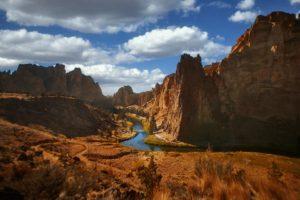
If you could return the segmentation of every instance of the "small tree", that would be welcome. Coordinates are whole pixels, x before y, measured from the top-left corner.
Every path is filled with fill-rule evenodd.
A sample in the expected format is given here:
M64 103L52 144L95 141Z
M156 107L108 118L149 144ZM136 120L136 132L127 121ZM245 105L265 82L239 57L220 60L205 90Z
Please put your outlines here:
M268 174L271 179L278 180L279 182L280 178L284 175L283 174L278 165L273 161L272 164L271 169L269 169Z
M153 116L151 116L149 122L150 124L149 129L149 133L152 134L153 134L153 131L154 133L157 129L155 121Z
M160 183L162 176L159 174L157 174L157 166L155 162L154 163L154 158L152 155L148 166L147 167L143 165L139 167L137 171L137 175L143 185L145 186L146 190L146 196L148 199L152 199L155 190L156 190Z

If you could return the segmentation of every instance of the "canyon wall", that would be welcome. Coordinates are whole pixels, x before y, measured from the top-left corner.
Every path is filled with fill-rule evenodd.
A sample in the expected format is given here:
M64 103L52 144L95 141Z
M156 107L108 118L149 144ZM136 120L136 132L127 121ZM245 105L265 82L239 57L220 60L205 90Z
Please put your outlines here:
M21 64L16 71L11 74L4 72L0 73L0 91L3 92L28 93L34 95L55 95L70 96L78 98L89 102L98 101L104 98L101 89L98 84L94 82L90 76L86 76L82 74L80 69L77 68L70 72L66 73L64 65L57 64L53 67L45 67L29 64Z
M242 148L293 153L300 152L300 46L300 22L294 15L281 12L274 12L267 16L258 16L253 26L240 37L228 56L219 63L215 63L210 66L202 68L200 56L193 58L188 55L183 55L177 67L176 73L166 77L161 85L157 85L154 91L154 98L146 105L145 110L155 118L158 128L172 135L178 139L195 143L205 146L209 143L217 148Z

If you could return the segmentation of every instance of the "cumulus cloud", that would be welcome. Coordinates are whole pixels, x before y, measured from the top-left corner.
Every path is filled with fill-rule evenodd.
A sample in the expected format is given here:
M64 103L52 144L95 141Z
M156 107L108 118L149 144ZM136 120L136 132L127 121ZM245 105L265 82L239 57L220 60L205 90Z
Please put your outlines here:
M20 64L22 61L21 60L11 59L0 57L0 71L7 70L14 70L18 64Z
M212 7L223 8L223 9L227 8L231 8L231 5L228 3L226 3L222 1L213 1L207 4L207 5Z
M0 0L0 9L4 10L8 21L16 22L23 25L43 26L56 25L66 28L83 32L93 33L106 32L112 33L120 31L130 32L135 31L138 27L148 23L156 22L159 18L171 11L183 11L184 13L192 11L199 11L200 7L196 5L196 0L149 0L145 1L137 0L108 0L110 1L98 0L85 1L83 0L53 0L49 1L45 0L30 0L22 1Z
M296 4L300 4L300 0L290 0L290 1L292 5Z
M81 38L77 37L67 37L60 35L56 35L44 34L34 31L30 32L24 29L17 30L0 30L0 65L5 66L10 66L22 62L47 63L59 62L64 63L79 63L92 64L96 62L96 60L102 60L102 62L109 61L109 57L108 52L97 48L93 48L90 42Z
M180 8L185 12L192 11L198 11L200 10L200 6L196 6L196 0L184 0L180 2L181 4Z
M80 65L67 65L66 68L67 71L71 71L76 67L80 68L84 74L91 75L101 86L104 94L111 95L117 91L118 89L126 84L132 86L135 92L140 92L149 90L154 87L156 83L160 83L166 75L158 68L151 70L142 70L135 68L127 68L119 66L107 64L101 64L97 65L88 66Z
M233 22L241 22L250 23L254 22L258 14L257 12L253 11L238 11L240 10L236 11L233 15L229 17L229 20Z
M245 10L253 8L255 4L255 0L244 0L240 1L237 5L237 8L240 9Z
M203 58L215 58L226 55L230 51L230 47L217 43L210 39L208 33L204 31L202 31L198 28L193 26L189 27L184 26L182 27L171 27L163 29L155 29L142 35L135 37L131 39L123 45L124 51L131 56L136 57L147 59L162 57L172 56L180 54L184 52L199 52Z

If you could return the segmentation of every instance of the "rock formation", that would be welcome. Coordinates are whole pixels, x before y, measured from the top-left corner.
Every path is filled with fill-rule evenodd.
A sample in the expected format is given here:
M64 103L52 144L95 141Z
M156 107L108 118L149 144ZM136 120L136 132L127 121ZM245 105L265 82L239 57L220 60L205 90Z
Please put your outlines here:
M126 106L136 104L137 100L137 98L132 89L130 86L124 86L120 88L119 88L117 92L114 94L113 98L113 102L115 105L119 105Z
M126 106L133 105L139 105L141 106L148 102L151 98L152 100L153 95L152 91L143 92L139 93L134 93L132 88L129 86L124 86L120 88L119 89L114 95L113 98L113 104L116 105Z
M147 105L145 109L149 114L155 118L158 128L172 134L175 138L200 144L204 146L209 143L218 148L243 148L260 150L277 151L293 153L299 152L300 148L300 50L300 22L294 15L280 12L274 12L267 16L258 16L253 26L240 37L227 58L218 63L202 68L200 57L193 58L187 55L183 55L177 67L176 73L167 76L161 85L157 85L154 91L154 97Z
M28 93L34 95L57 95L70 96L78 98L90 102L97 101L104 98L101 89L97 83L95 83L91 77L83 75L78 67L70 72L66 73L64 65L58 64L54 66L48 67L43 67L35 65L29 64L21 64L16 71L11 74L3 72L0 75L0 91L5 92Z
M204 70L201 64L201 60L200 56L194 58L184 53L181 57L179 64L178 62L176 73L168 76L165 79L161 85L157 85L154 91L154 98L147 106L147 111L151 116L155 116L156 120L157 126L165 131L170 133L175 137L182 140L190 138L190 134L197 131L197 124L208 122L213 118L213 115L217 115L219 103L217 96L218 94L216 85L210 77L206 77Z

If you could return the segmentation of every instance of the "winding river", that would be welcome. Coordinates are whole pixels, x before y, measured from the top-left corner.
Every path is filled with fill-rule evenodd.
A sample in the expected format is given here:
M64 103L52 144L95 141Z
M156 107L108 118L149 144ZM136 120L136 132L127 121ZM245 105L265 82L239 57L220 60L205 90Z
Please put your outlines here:
M122 142L123 145L126 146L134 147L135 149L142 150L160 151L162 150L161 147L153 145L151 145L144 143L144 138L146 138L148 134L144 131L142 125L139 123L135 123L134 127L133 125L134 132L135 130L138 134L134 137L128 140Z
M201 151L200 149L188 147L177 147L163 146L151 145L144 143L144 139L147 137L148 133L144 131L142 125L138 122L133 122L136 124L133 126L134 132L135 130L138 134L134 137L128 140L121 142L124 146L127 146L132 147L139 150L161 151L173 151L186 152L197 151Z

